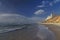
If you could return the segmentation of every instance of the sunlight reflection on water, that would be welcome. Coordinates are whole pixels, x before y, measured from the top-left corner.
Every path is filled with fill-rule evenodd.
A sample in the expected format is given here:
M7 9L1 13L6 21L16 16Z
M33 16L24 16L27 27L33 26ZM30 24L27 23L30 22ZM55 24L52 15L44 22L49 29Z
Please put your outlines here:
M41 25L37 28L39 28L37 36L41 38L41 40L55 40L55 36L53 32L51 31L46 27L43 26L45 25Z
M29 25L28 27L23 29L24 30L20 30L9 32L1 34L0 35L0 40L10 40L10 38L14 38L16 40L28 40L26 39L31 40L54 40L55 39L55 35L52 33L54 32L52 32L48 29L42 25L39 26L35 25ZM19 38L20 37L22 38ZM36 37L37 37L37 38L36 39Z

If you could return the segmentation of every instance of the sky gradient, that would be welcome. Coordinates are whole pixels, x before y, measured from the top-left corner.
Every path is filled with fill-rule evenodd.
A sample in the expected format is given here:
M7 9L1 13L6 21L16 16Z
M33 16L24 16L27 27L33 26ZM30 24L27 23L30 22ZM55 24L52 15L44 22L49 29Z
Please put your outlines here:
M0 12L3 13L1 12L8 13L15 13L23 15L29 17L37 16L42 17L46 17L46 16L51 14L51 12L55 12L53 13L58 14L60 15L60 0L0 0Z

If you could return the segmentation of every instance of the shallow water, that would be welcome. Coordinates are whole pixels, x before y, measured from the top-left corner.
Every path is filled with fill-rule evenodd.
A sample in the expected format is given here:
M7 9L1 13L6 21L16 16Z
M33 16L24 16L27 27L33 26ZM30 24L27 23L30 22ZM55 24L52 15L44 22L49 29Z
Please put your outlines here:
M54 40L54 36L55 37L53 33L45 27L43 25L37 26L39 25L36 25L32 24L34 25L28 25L27 27L27 25L22 28L22 27L15 28L11 28L6 30L0 31L0 40ZM23 29L20 29L21 28Z

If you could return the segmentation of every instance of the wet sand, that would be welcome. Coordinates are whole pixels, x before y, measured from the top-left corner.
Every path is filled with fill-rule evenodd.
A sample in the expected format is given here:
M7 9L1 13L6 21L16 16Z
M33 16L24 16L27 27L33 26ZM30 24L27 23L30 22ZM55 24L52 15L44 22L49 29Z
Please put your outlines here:
M43 26L39 27L35 25L32 26L29 26L25 28L21 29L18 29L13 31L2 33L0 33L0 40L53 40L54 38L52 33L50 32L48 32L50 31L43 28L41 27Z
M4 33L0 33L0 40L39 40L41 39L36 36L36 35L38 31L38 27L34 26L33 28L31 25L31 27L20 29L8 32Z
M49 28L48 29L52 31L55 35L56 39L54 40L60 40L60 27L55 25L44 25Z

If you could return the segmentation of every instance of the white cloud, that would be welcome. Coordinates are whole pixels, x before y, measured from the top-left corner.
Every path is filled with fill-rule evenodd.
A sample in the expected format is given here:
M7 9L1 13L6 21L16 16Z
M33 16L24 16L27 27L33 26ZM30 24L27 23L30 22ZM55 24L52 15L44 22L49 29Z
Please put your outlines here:
M32 21L36 23L44 21L45 18L34 16L30 18Z
M42 4L37 6L38 7L42 8L40 7L46 7L53 6L53 4L60 2L60 0L52 0L51 2L47 1L42 1ZM47 4L48 4L48 5L47 6Z
M42 8L40 7L46 7L53 6L53 3L48 1L42 1L42 4L37 6L38 7Z
M45 7L45 3L47 2L43 1L42 0L42 5L38 5L37 7Z
M42 4L45 4L46 2L47 1L42 1Z
M53 4L60 2L60 0L54 0L51 2L48 3L50 4L48 5L53 6Z
M36 7L45 7L45 5L39 5Z
M18 14L0 14L0 23L2 23L9 24L7 23L11 24L13 23L16 24L20 24L18 23L23 24L29 23L30 20L26 17Z
M34 14L38 15L44 13L45 11L41 9L39 10L37 10Z
M60 2L60 0L54 0L51 2L48 3L50 4L48 5L53 6L53 4Z
M54 3L60 2L60 0L54 0Z
M53 3L51 2L48 4L51 6L53 6Z

